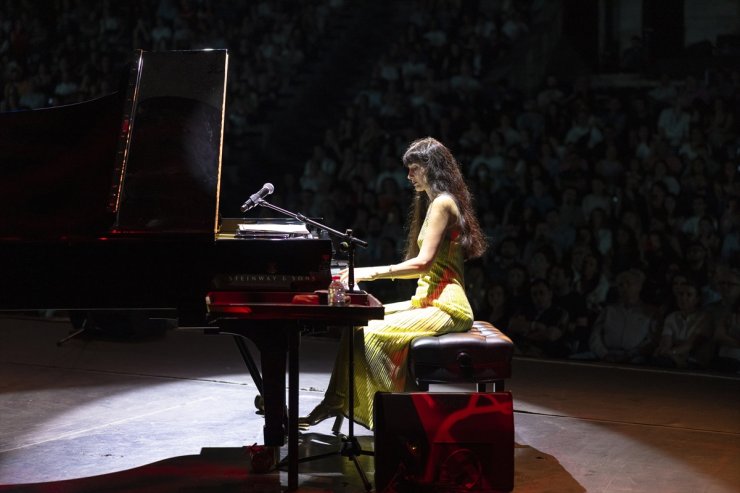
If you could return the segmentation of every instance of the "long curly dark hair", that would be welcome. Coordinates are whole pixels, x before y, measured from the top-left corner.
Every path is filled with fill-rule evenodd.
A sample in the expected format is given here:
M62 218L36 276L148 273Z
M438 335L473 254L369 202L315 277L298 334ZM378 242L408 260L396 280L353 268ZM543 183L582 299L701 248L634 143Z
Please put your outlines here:
M403 165L407 167L412 164L419 164L426 172L426 179L431 189L431 196L435 197L442 193L447 193L453 197L460 212L458 227L460 234L457 240L461 245L466 260L482 256L487 248L486 238L481 229L473 205L473 199L465 183L459 164L447 147L433 138L428 137L413 141L403 155ZM416 192L413 207L409 215L409 228L405 253L406 259L415 257L419 252L417 240L430 201L426 192Z

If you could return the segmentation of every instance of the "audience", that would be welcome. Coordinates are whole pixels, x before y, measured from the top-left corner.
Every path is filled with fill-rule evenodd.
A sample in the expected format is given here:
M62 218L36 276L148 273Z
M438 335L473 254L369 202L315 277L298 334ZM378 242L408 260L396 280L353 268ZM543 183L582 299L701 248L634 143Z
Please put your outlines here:
M418 0L406 27L368 67L372 73L347 94L349 103L333 113L321 140L307 148L302 163L284 166L284 193L275 199L307 215L329 218L337 229L351 228L373 246L358 253L358 262L390 257L402 247L403 210L412 193L397 158L411 139L432 134L456 150L492 246L481 262L467 266L477 317L488 320L516 339L521 353L740 372L738 308L740 301L740 142L735 115L740 108L740 70L709 67L699 75L661 73L641 87L592 86L587 76L547 73L540 86L523 95L516 84L492 71L530 37L542 2L460 2L448 0ZM84 101L114 91L131 50L229 48L227 146L241 147L251 124L265 122L306 62L321 55L316 51L342 0L311 0L299 2L215 2L208 0L134 0L127 2L80 0L29 1L0 4L1 111L16 111ZM621 58L624 69L645 71L643 40L636 36ZM401 281L378 287L389 300L404 289Z

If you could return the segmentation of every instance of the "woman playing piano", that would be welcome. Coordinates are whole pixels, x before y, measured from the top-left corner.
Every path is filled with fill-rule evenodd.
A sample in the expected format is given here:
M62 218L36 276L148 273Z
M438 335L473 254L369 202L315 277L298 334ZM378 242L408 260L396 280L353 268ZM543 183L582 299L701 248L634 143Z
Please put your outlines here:
M354 421L373 430L373 399L376 391L397 392L414 390L414 383L407 380L407 354L409 344L415 337L467 331L472 327L473 313L464 290L463 271L464 260L482 255L486 248L486 241L475 215L470 194L465 184L457 161L446 147L435 139L427 137L413 142L404 154L403 161L415 194L404 261L391 265L356 268L354 275L357 282L381 279L418 278L416 291L410 300L386 305L385 319L370 321L368 326L355 330L354 359L355 380ZM304 428L340 414L348 416L347 391L348 346L342 343L324 400L307 416L300 419L299 424ZM347 270L341 272L342 280L347 281Z

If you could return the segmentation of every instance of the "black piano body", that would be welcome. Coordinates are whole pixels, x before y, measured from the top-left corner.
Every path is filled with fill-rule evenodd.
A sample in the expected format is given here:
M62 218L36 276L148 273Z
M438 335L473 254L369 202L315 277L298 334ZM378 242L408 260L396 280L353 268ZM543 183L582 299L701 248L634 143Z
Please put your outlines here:
M208 332L219 332L252 339L261 352L265 411L265 445L282 446L285 442L285 376L288 357L292 382L289 432L289 490L297 486L297 336L305 324L365 325L366 320L383 317L383 306L369 294L349 307L295 304L292 300L327 287L331 279L332 240L306 236L278 238L241 238L236 232L240 220L222 219L219 208L228 54L223 50L134 53L121 91L92 101L55 108L0 114L0 311L55 309L79 313L172 313L182 327L207 327ZM214 300L213 307L208 304L209 292Z
M203 325L206 321L205 295L212 289L250 289L247 280L258 275L271 276L273 290L309 291L327 286L330 280L331 242L323 239L249 240L234 237L235 220L222 220L219 208L228 55L225 50L147 52L138 50L132 56L124 88L113 94L83 103L45 109L0 114L0 310L62 309L66 310L175 309L182 325Z

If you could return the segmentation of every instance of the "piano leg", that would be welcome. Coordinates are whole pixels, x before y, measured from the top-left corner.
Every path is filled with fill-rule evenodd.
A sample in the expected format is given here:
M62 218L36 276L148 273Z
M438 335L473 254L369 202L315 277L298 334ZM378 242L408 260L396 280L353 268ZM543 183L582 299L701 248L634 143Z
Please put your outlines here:
M279 330L274 330L270 336L273 340L271 344L260 345L263 386L264 410L265 421L264 430L265 445L279 447L285 444L286 429L284 425L286 420L285 412L286 406L285 392L286 358L286 346L281 344L274 344L274 339L282 339L286 334Z
M295 491L298 486L298 451L299 433L298 426L300 325L284 321L260 321L256 323L231 321L222 325L220 332L233 335L241 352L244 341L240 338L245 337L253 341L260 351L262 375L260 379L256 366L249 366L253 362L246 346L248 356L245 360L251 374L254 369L253 379L256 375L255 383L261 390L264 400L264 445L273 447L278 451L285 443L285 437L288 436L288 491ZM289 407L286 409L286 370L288 370Z
M299 358L300 332L297 330L291 330L288 335L289 339L288 344L289 373L288 377L289 399L288 410L289 414L288 423L288 491L295 491L298 487L297 481L299 460L298 455L299 434L298 429L299 383Z
M286 430L288 437L288 486L287 491L295 491L298 487L298 450L299 434L298 430L299 370L299 349L300 333L297 328L287 327L284 322L278 326L272 327L268 334L271 343L259 344L262 356L262 374L264 389L265 424L264 429L265 445L277 447L282 446L285 442ZM286 349L289 363L288 370L288 416L285 415L285 393Z

